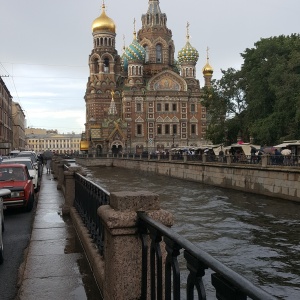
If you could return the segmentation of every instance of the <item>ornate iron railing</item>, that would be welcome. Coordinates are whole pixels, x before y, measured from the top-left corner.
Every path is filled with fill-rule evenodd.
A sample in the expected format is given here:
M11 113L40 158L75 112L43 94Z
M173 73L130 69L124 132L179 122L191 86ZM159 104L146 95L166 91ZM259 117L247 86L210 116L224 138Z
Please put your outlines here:
M247 299L247 297L254 299L266 300L275 298L256 286L240 275L236 273L208 254L175 232L171 229L152 219L142 212L138 212L138 228L142 242L142 284L141 299L147 299L147 294L150 294L150 299L156 300L164 299L168 300L172 299L177 300L181 300L181 286L180 271L178 258L182 249L188 270L188 275L186 285L186 300L194 299L195 288L197 292L197 299L202 300L207 300L205 286L203 280L206 268L212 270L211 283L215 290L216 298L221 300L230 300L234 299L241 300ZM161 246L162 240L165 244L167 253L163 277L163 260ZM148 270L148 257L149 253L148 244L148 237L150 237L150 270ZM148 291L148 282L150 279L150 291ZM151 278L147 278L148 271ZM165 287L163 296L163 285Z
M208 269L213 272L211 276L211 284L214 288L217 299L228 300L236 299L239 300L244 300L248 297L252 299L261 299L266 300L275 298L226 266L169 228L158 222L152 219L142 212L138 212L137 227L142 243L142 280L141 299L147 299L147 295L150 294L150 300L171 299L177 300L181 299L182 287L182 283L186 286L185 291L187 300L194 299L194 293L197 292L197 299L202 300L206 300L207 294L204 283L205 271ZM104 255L104 229L97 212L98 208L102 205L110 204L110 193L96 184L75 172L75 198L74 205L91 236L101 255ZM186 263L186 267L188 274L186 282L183 283L181 279L181 273L178 260L182 252ZM164 262L162 247L162 242L164 242L167 255ZM148 259L150 256L150 270L148 270ZM148 248L150 238L150 252ZM150 281L150 290L147 289Z
M80 216L84 224L87 228L89 232L91 237L96 245L101 255L104 255L103 249L104 233L103 226L100 221L97 211L100 206L103 205L109 204L110 197L110 193L93 182L87 179L83 176L75 172L75 196L74 205Z

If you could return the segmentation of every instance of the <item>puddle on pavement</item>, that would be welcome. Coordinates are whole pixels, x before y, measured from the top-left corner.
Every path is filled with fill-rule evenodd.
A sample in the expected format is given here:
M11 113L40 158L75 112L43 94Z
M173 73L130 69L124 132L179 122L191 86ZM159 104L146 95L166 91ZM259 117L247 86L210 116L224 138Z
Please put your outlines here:
M79 274L81 274L81 278L82 282L79 282L78 287L71 292L72 299L78 299L101 300L103 299L90 267L90 266L83 249L80 241L72 224L72 222L69 217L63 217L64 222L68 225L66 227L67 232L66 236L69 236L65 241L65 246L64 251L66 254L77 253L81 253L80 258L78 258L76 262L77 264ZM86 298L82 295L85 294Z
M60 215L59 216L58 212L54 212L50 213L45 213L45 215L43 217L43 221L50 223L60 223L64 222L64 221Z

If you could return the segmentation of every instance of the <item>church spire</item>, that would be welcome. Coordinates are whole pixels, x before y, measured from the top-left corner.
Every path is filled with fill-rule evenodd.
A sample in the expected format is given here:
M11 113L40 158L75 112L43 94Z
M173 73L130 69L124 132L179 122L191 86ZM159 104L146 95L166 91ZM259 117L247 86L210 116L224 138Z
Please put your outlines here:
M144 27L155 26L161 26L165 27L167 19L166 14L162 13L159 4L159 0L149 0L148 8L147 13L142 15L142 25L144 29Z

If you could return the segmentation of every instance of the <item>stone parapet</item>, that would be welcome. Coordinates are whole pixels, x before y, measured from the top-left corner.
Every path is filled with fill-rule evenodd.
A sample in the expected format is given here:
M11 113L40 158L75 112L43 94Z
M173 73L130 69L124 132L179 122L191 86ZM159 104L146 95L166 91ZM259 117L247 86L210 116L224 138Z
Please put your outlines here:
M137 211L144 211L152 218L162 223L167 226L172 226L173 222L173 217L171 213L160 209L158 195L143 191L139 192L125 192L111 193L110 197L111 205L106 205L99 207L98 214L105 227L104 239L104 258L105 264L104 268L105 280L103 288L104 299L110 300L115 299L124 299L128 300L135 299L140 299L141 291L142 246L138 235L137 226ZM165 250L161 249L165 257Z
M300 168L294 168L290 167L265 165L268 157L262 158L262 165L238 165L231 163L231 156L226 156L227 164L217 163L193 163L178 161L171 161L120 159L115 159L111 161L111 165L115 167L119 167L157 173L158 174L202 183L212 185L253 193L300 202ZM107 165L107 161L94 162L93 166L101 165L99 166ZM78 163L87 166L85 160L78 160Z

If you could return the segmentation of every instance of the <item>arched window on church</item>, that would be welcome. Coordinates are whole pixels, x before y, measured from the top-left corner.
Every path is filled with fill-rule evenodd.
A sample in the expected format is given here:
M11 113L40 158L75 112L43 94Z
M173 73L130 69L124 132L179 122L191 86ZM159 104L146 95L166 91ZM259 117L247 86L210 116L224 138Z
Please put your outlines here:
M160 15L156 14L156 22L154 23L159 24L159 16Z
M92 68L91 72L95 74L98 74L99 72L99 68L98 59L96 58L94 58L92 62Z
M104 58L104 63L103 64L104 68L103 72L104 70L104 73L109 73L109 59L108 58Z
M145 62L149 62L149 46L147 45L144 46L145 52Z
M157 44L156 47L156 61L157 63L161 63L162 61L162 48L161 44Z

